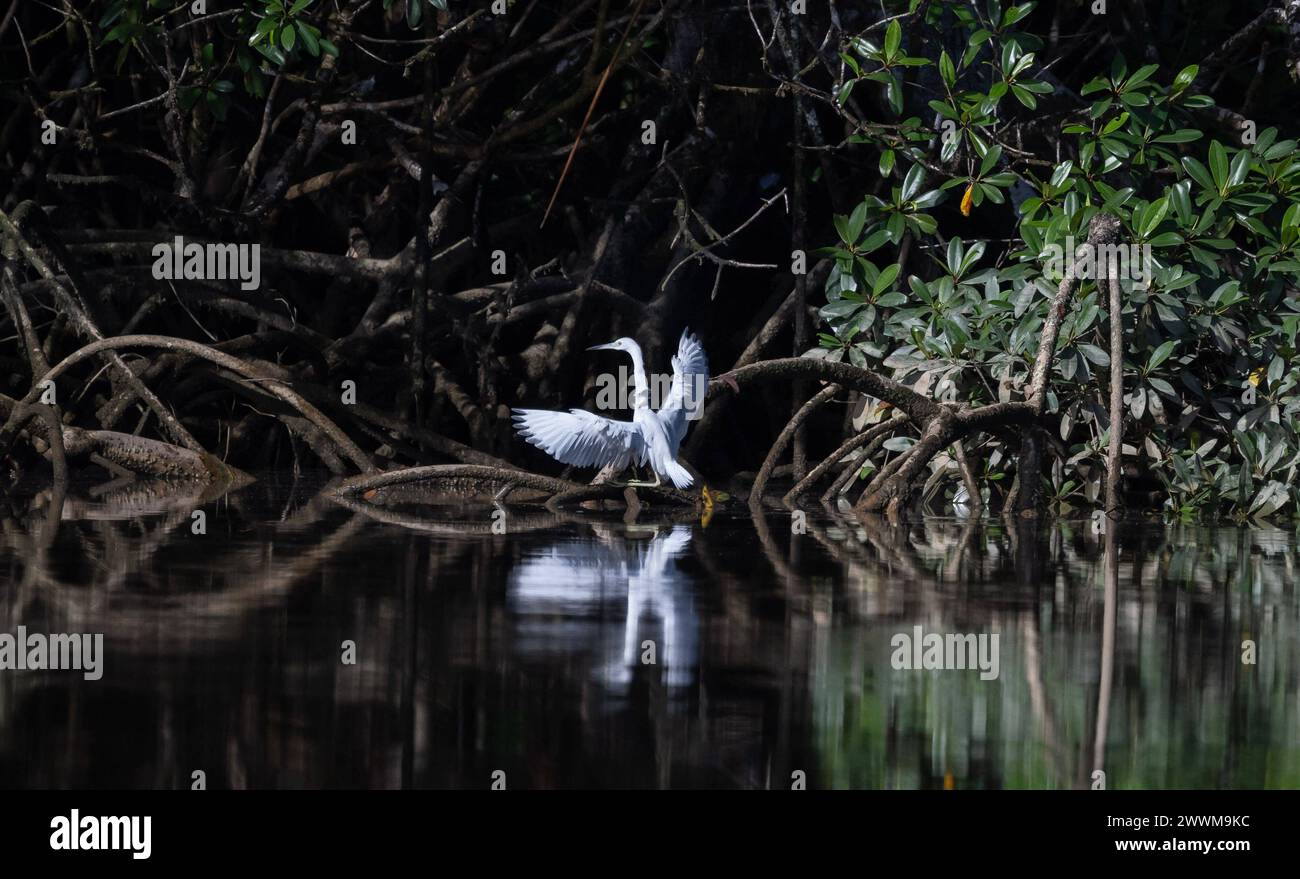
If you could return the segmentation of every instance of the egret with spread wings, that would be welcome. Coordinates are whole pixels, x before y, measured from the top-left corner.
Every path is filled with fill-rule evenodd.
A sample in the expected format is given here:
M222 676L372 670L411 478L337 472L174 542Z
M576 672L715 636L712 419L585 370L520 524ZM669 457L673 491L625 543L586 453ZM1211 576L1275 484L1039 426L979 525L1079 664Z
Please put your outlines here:
M625 337L588 350L617 350L629 353L633 362L633 421L612 420L578 408L563 412L527 409L513 409L515 426L523 438L566 465L600 468L613 463L619 472L633 465L649 465L656 475L655 483L628 483L659 486L666 477L678 490L693 485L692 475L675 459L689 424L700 413L708 383L708 360L699 339L683 330L676 355L672 357L673 380L667 397L658 412L650 409L650 395L641 350L635 341Z

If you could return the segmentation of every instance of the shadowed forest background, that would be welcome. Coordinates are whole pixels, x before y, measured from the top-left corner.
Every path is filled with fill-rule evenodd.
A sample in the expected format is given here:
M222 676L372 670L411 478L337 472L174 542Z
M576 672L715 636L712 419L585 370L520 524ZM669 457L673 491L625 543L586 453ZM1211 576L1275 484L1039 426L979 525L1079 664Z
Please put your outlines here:
M7 481L40 485L67 469L221 481L274 468L368 475L399 467L461 463L442 478L500 484L502 469L559 470L512 433L509 407L592 408L602 363L584 349L624 334L635 337L661 372L684 326L703 338L717 379L683 456L711 481L743 494L751 480L813 480L849 495L863 509L894 509L965 486L980 507L1099 505L1111 420L1127 421L1120 471L1129 503L1190 514L1287 515L1297 503L1296 361L1300 165L1292 139L1300 57L1300 3L1084 3L612 2L444 2L429 0L30 3L13 0L1 18L4 314L0 319L0 447ZM1041 264L1042 248L1072 234L1084 241L1100 216L1114 224L1097 234L1153 246L1159 271L1149 290L1124 285L1123 402L1109 402L1106 285L1060 283L1065 321L1048 331L1057 282ZM151 247L173 238L261 245L261 289L247 292L230 280L157 280ZM45 371L95 342L59 375L55 409L38 403ZM1045 348L1050 375L1029 374ZM534 483L545 494L570 484Z

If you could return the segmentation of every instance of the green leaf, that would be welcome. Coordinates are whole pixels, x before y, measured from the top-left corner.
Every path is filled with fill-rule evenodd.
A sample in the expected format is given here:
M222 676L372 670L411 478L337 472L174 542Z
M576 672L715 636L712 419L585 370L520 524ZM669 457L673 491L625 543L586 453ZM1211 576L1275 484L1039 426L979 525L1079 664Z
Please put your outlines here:
M969 270L982 256L986 248L986 242L982 241L976 241L961 258L961 262L959 267L961 276L964 276Z
M889 237L887 232L883 229L878 229L857 247L857 254L860 256L868 254L879 248L888 241Z
M1012 94L1022 105L1029 109L1036 109L1037 103L1032 93L1019 84L1013 84L1011 87Z
M904 100L901 82L898 77L891 73L886 84L886 92L887 98L891 107L896 114L902 114L904 106Z
M1085 343L1082 343L1077 346L1080 351L1086 358L1097 366L1108 367L1110 362L1109 354L1103 349L1094 345Z
M1151 238L1148 242L1152 247L1159 248L1170 247L1180 245L1184 243L1184 238L1176 232L1166 232Z
M249 46L257 46L263 39L268 39L274 28L274 22L269 18L265 18L260 21L255 30L248 40Z
M902 200L905 202L913 200L919 189L924 179L924 172L922 166L914 163L905 176L901 192Z
M950 89L954 87L956 79L956 71L951 58L945 50L941 52L939 67L942 78L946 86Z
M845 242L851 245L856 243L860 236L865 224L867 217L868 206L866 202L862 202L857 205L850 216L847 225L847 234L844 238Z
M842 300L835 302L829 303L821 308L819 313L824 319L831 320L837 320L845 318L855 313L865 304L854 300Z
M1095 78L1083 86L1080 91L1080 96L1085 96L1099 92L1105 91L1109 89L1109 83L1103 78Z
M896 244L900 242L904 233L905 220L903 214L899 213L894 213L890 217L886 224L889 241Z
M1125 85L1126 89L1145 82L1154 73L1159 69L1159 64L1150 64L1142 67L1126 80Z
M837 215L833 219L833 223L842 242L851 247L856 240L856 236L852 234L851 224L849 218Z
M1221 192L1225 189L1229 174L1229 168L1226 150L1220 142L1214 141L1211 145L1209 151L1209 160L1215 189Z
M1183 179L1170 188L1169 196L1182 224L1186 225L1191 220L1192 214L1190 195L1190 180Z
M1241 150L1234 158L1231 164L1227 180L1228 187L1232 187L1237 186L1245 182L1250 168L1250 153L1245 150Z
M947 253L947 268L950 274L954 276L958 276L964 251L964 246L960 237L954 236L949 242Z
M1214 181L1206 167L1194 158L1188 157L1182 158L1182 165L1188 173L1202 188L1213 191L1217 191Z
M1218 287L1209 298L1209 303L1215 306L1229 304L1236 301L1238 291L1240 287L1240 282L1234 280L1226 282Z
M320 47L318 39L312 32L313 28L300 21L294 24L309 54L314 57L318 57L320 53Z
M877 59L881 52L874 43L868 40L859 37L851 40L851 45L857 53L865 58Z
M873 285L873 295L878 295L889 288L895 281L901 269L900 264L894 263L885 267L880 273Z
M1177 345L1177 340L1168 340L1163 343L1151 354L1146 367L1146 371L1149 372L1153 370L1167 359L1173 352Z
M1002 28L1008 27L1030 13L1036 4L1034 3L1027 3L1022 6L1018 5L1009 7L1005 12L1002 19Z
M282 65L286 62L286 57L280 49L276 46L269 43L265 45L260 44L255 47L258 51L271 61L277 65Z
M1161 198L1151 204L1143 218L1142 227L1139 231L1144 238L1150 237L1155 230L1163 220L1168 210L1169 204L1167 198Z
M1194 80L1199 70L1199 66L1194 64L1186 67L1177 74L1171 86L1171 91L1174 95L1180 93L1188 87Z
M894 19L887 27L884 43L884 50L886 57L891 59L897 55L901 42L902 35L901 31L901 27L898 19Z
M955 108L948 104L937 100L932 100L927 103L935 111L946 118L956 121L960 121L960 115Z
M1002 152L1001 147L995 145L986 152L981 163L979 174L982 177L990 171L994 167L1001 156Z
M1201 131L1194 129L1178 129L1177 131L1155 137L1153 141L1157 143L1182 143L1194 141L1199 139L1204 136Z
M937 229L937 221L931 216L927 214L916 214L909 217L910 221L914 224L921 233L928 235L933 234Z

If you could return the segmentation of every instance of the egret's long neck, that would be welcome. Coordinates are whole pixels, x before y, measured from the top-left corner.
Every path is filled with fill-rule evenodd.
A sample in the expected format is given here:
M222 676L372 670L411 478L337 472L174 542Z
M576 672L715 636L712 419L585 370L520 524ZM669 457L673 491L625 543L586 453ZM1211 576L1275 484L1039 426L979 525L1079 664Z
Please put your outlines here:
M634 410L648 409L650 398L648 385L641 350L634 345L629 351L633 364L633 381L634 389L632 402Z

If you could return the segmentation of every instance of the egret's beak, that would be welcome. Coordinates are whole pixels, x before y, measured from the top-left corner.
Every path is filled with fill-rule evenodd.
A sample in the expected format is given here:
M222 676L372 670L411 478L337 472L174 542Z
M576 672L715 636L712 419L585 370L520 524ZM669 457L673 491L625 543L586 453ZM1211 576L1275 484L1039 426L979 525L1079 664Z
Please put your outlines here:
M591 351L600 350L611 350L615 348L614 343L608 343L589 347L587 350Z

